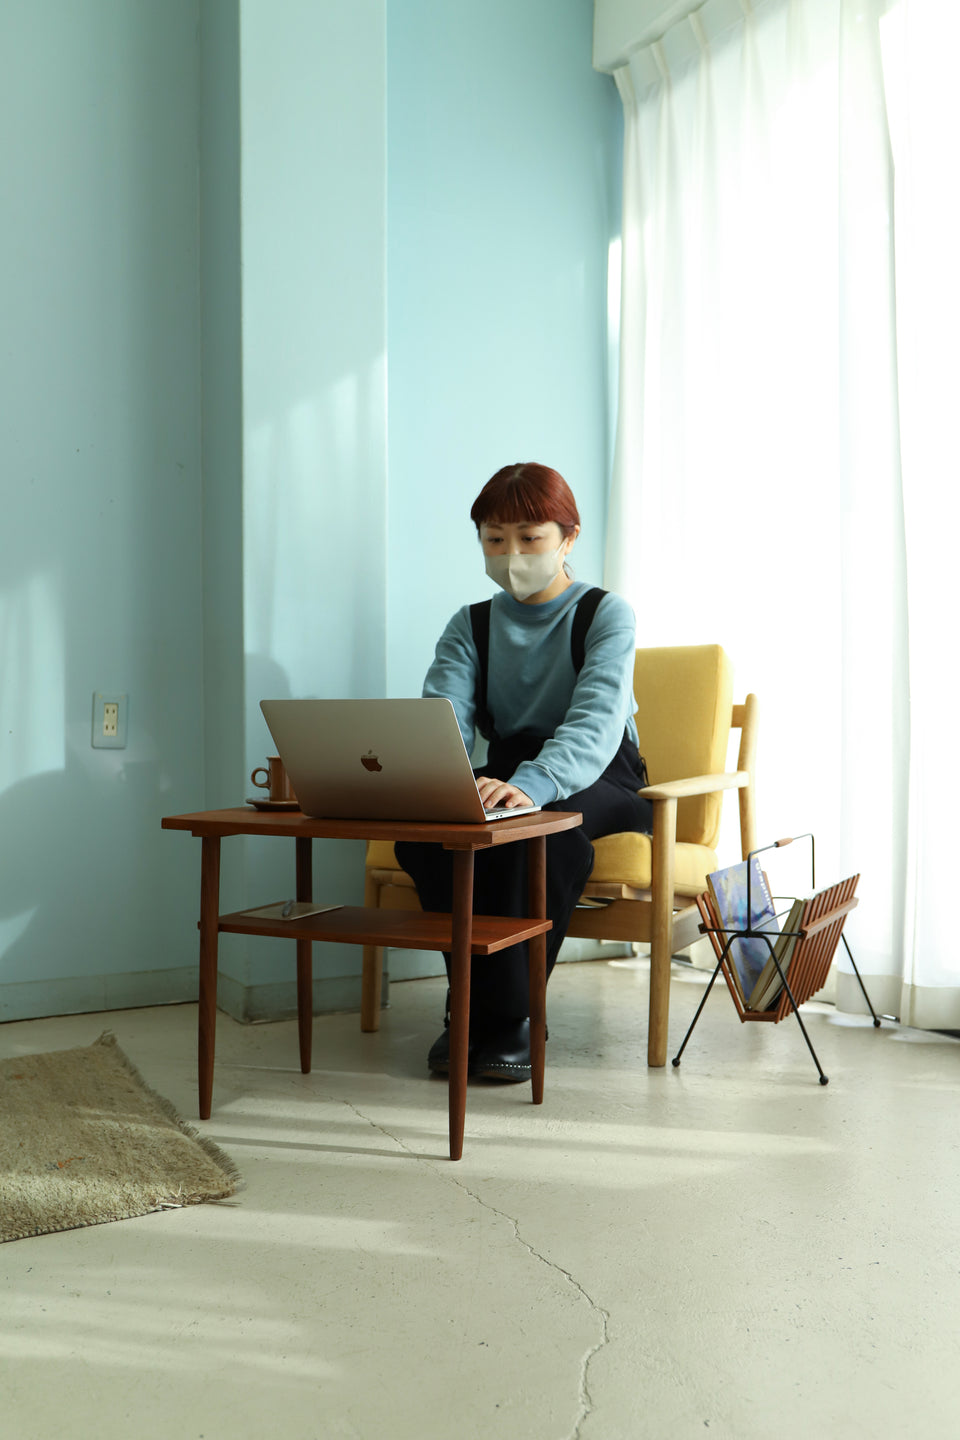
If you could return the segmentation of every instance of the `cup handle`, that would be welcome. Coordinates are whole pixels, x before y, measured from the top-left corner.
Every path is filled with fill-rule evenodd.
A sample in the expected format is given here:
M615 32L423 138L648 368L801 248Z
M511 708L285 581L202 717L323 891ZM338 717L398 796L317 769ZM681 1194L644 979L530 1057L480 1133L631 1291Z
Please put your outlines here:
M269 772L267 768L262 766L256 768L251 775L251 782L256 786L269 789L270 783ZM262 781L258 780L257 776L262 773L266 778Z

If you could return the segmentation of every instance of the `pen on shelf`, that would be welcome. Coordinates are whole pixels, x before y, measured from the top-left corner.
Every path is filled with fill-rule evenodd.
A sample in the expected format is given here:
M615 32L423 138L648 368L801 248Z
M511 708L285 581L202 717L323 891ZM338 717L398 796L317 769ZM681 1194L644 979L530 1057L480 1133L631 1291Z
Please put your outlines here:
M296 901L291 898L283 907L281 914L281 918L285 919L290 917L294 910Z

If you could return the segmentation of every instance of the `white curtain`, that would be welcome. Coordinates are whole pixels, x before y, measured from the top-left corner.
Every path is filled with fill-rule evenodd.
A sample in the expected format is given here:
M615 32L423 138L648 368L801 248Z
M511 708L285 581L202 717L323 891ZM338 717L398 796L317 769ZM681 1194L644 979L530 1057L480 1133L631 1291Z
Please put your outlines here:
M710 0L655 42L635 49L615 75L625 113L618 423L608 529L607 583L633 600L642 644L722 642L735 660L738 696L752 689L762 700L757 813L761 842L813 830L819 884L860 871L860 906L848 923L848 937L877 1009L930 1028L960 1028L960 947L953 935L956 837L951 758L957 728L957 606L953 599L960 474L955 441L960 327L956 145L960 118L960 4L944 0ZM809 852L795 846L768 861L774 889L795 894L809 882ZM841 1008L864 1008L842 950L836 996ZM728 854L736 850L735 829L721 840Z

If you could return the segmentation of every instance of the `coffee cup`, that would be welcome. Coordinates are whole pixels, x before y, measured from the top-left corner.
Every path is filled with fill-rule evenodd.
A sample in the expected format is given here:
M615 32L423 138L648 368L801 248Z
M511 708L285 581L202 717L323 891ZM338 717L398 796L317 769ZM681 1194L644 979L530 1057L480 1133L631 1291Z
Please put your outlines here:
M256 786L267 790L270 800L278 802L296 801L296 796L282 761L279 756L274 755L267 758L266 766L257 767L251 774L251 782Z

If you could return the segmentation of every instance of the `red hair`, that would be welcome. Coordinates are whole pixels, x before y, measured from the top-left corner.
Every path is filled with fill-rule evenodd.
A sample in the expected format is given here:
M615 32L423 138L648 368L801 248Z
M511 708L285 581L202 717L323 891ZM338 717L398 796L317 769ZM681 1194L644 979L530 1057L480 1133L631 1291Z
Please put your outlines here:
M474 503L470 515L479 531L482 524L541 523L552 521L559 525L565 539L581 524L574 497L567 483L556 470L537 463L528 462L509 465L496 472L483 488Z

